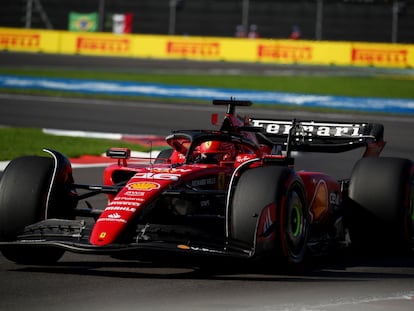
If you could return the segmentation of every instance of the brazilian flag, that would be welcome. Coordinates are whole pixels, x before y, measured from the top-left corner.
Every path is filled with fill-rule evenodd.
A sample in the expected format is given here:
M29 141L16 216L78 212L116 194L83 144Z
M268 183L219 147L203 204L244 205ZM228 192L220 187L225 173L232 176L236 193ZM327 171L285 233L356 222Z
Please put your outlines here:
M93 32L97 31L98 25L98 13L94 12L93 13L85 14L74 12L70 12L69 17L69 27L68 27L70 31L74 31Z

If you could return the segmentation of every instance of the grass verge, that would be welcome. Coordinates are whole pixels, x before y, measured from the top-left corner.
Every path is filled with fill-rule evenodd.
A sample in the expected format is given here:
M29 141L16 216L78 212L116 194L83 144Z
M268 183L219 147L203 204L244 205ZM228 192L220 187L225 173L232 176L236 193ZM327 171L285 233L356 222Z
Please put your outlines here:
M116 140L97 139L59 136L44 134L41 129L27 128L0 128L0 146L3 146L0 150L0 161L6 161L24 155L46 155L41 149L46 148L54 149L62 153L71 158L81 156L86 154L91 155L102 155L109 147L127 147L135 151L149 151L149 147L142 146L137 144L127 143Z
M156 83L172 85L178 85L221 88L244 89L266 91L274 91L326 95L394 98L414 98L413 80L396 76L360 76L356 77L342 76L280 76L234 75L171 74L116 72L97 72L85 70L43 69L17 68L0 68L0 74L52 78L89 79L108 81L118 81L148 83ZM67 92L58 92L53 91L53 95L67 94Z

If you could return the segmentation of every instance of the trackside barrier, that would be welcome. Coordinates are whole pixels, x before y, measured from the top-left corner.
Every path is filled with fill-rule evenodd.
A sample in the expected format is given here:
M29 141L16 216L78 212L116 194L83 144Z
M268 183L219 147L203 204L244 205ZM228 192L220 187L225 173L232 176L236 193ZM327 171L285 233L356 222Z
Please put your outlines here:
M205 61L251 62L282 64L330 65L347 66L362 66L400 68L414 68L414 44L393 44L371 43L292 40L262 39L251 39L208 37L145 35L119 35L107 33L86 33L62 31L11 28L0 28L0 51L13 51L38 53L69 54L164 59L183 59Z

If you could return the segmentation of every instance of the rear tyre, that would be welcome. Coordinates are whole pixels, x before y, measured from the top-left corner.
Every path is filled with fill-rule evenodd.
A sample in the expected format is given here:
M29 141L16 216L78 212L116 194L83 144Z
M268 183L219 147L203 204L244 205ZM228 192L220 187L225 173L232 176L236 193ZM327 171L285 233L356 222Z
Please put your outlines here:
M286 167L262 167L251 169L242 174L235 190L231 207L231 237L252 247L256 244L256 252L268 255L268 242L271 241L271 253L287 263L297 264L302 262L305 255L308 237L309 225L309 215L306 204L304 188L301 181L293 171Z
M398 158L363 158L357 162L352 173L349 186L350 209L347 218L352 243L357 249L368 248L387 249L391 248L406 249L410 246L414 234L414 167L411 160Z
M5 241L11 241L17 238L18 234L28 225L38 222L47 218L46 213L46 202L53 171L53 161L51 158L34 156L26 156L12 160L6 168L0 181L0 240ZM56 262L63 255L64 251L59 249L45 247L38 249L26 248L10 248L2 250L3 255L10 260L19 263L35 263L35 264Z

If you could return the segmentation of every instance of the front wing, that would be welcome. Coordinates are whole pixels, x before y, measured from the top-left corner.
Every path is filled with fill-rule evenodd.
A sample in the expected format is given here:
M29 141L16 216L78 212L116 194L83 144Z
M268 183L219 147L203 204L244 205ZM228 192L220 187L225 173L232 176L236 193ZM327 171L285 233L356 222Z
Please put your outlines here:
M76 253L84 254L107 255L117 256L130 259L151 259L163 258L167 254L171 255L196 256L207 256L237 258L252 258L254 252L237 245L230 245L227 243L216 243L212 242L208 243L204 239L188 241L182 243L168 239L162 240L147 240L145 237L145 232L139 232L132 236L129 243L112 244L105 246L96 246L89 243L89 238L91 229L86 220L73 220L49 219L26 227L23 233L14 241L0 242L0 250L15 248L39 248L39 252L43 248L57 248Z

